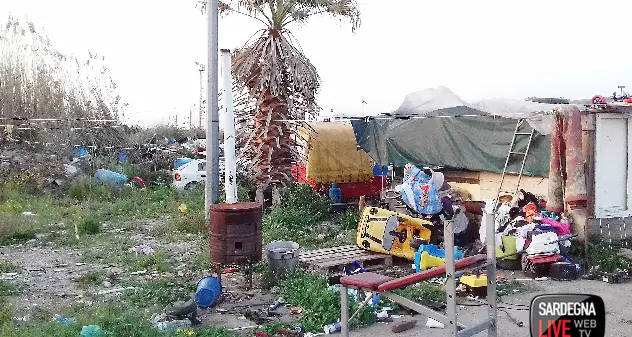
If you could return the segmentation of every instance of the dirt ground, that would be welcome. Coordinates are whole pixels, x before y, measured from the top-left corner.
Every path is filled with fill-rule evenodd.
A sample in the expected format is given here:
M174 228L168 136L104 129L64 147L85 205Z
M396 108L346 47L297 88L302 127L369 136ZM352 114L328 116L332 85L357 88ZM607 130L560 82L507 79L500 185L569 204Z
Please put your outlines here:
M1 276L25 289L14 300L16 319L26 321L38 319L49 319L60 308L65 308L77 303L98 302L117 295L97 295L93 293L123 287L130 281L157 279L163 277L176 278L179 284L193 284L202 276L200 270L192 267L194 256L205 243L199 236L166 242L164 238L158 239L157 228L161 226L161 221L144 221L129 225L125 228L105 228L102 238L88 244L67 247L38 240L19 245L0 247L0 258L23 268L17 275L5 274ZM632 297L632 282L617 284L609 284L599 281L578 280L571 282L548 281L528 281L531 292L504 297L504 301L514 304L528 305L535 294L565 292L595 294L602 296L606 304L607 316L606 336L631 336L632 324L629 301ZM239 309L246 306L257 308L276 300L279 296L273 289L272 293L258 289L244 290L245 281L242 274L224 274L222 280L224 285L223 300L212 310L200 310L199 317L205 325L234 329L255 326L253 322L239 314ZM112 262L113 257L122 254L134 254L126 251L130 246L146 244L166 253L174 267L169 276L161 273L134 275L130 269ZM79 289L76 279L94 269L119 274L120 281L107 286L100 286L89 291ZM510 320L505 312L499 311L499 335L528 336L528 311L507 309L510 314L524 322L525 327L519 327ZM447 330L426 327L426 318L420 315L404 318L418 320L417 327L397 335L404 336L447 336ZM459 318L466 325L483 319L487 314L484 307L460 307ZM370 327L351 332L352 336L381 335L391 335L391 325L378 323ZM282 316L279 321L292 321L298 318L289 314L289 308L282 307L277 310Z
M599 281L577 280L570 282L542 281L528 281L535 283L532 287L538 289L528 293L506 297L505 302L516 304L529 305L532 298L537 294L554 293L574 293L593 294L601 296L605 302L606 312L606 337L625 336L631 336L632 324L632 319L629 302L632 298L632 283L610 284ZM498 312L498 336L514 336L518 337L529 336L529 310L506 310L514 317L524 323L524 327L519 327L508 318L507 314L501 311ZM403 337L415 336L440 337L448 335L448 330L426 327L427 317L420 316L401 318L408 320L413 319L418 321L416 327L396 335ZM467 326L485 319L487 315L486 307L460 307L458 319ZM383 324L379 323L370 327L351 332L350 336L369 336L392 335L390 324ZM485 336L488 332L482 332L476 336Z

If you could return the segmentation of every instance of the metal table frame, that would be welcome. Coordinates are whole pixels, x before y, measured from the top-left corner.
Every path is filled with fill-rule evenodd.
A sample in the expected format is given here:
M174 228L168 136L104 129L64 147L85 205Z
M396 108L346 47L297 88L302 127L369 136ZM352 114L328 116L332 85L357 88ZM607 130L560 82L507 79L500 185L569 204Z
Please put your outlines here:
M495 215L493 211L487 213L485 227L486 225L486 254L487 258L486 271L488 282L487 286L488 318L468 327L457 321L458 311L456 300L456 286L454 249L453 220L444 220L444 243L446 255L446 282L445 287L447 298L447 313L444 315L434 310L389 291L376 292L403 306L434 319L444 324L449 336L458 337L466 337L473 336L486 330L488 331L488 337L497 337L497 307L496 284L496 258L495 235ZM341 284L340 290L341 300L341 337L349 337L349 306L348 291L350 287Z

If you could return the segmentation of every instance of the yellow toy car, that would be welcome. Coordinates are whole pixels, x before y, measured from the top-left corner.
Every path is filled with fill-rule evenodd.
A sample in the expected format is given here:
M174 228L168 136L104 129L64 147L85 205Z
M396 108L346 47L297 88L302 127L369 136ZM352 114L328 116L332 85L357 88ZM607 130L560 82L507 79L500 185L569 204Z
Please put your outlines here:
M367 207L363 212L357 230L357 245L363 249L379 253L392 255L414 261L415 254L420 245L428 243L433 225L431 222L375 207Z

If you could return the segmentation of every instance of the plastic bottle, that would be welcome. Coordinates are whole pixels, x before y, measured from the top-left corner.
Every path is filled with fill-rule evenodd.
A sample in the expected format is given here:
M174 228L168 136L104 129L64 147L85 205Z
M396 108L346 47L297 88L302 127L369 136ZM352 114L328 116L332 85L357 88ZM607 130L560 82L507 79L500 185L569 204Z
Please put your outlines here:
M57 314L55 315L54 316L54 320L62 324L67 325L74 324L75 322L73 318L64 317Z
M280 298L274 302L273 303L269 305L269 310L272 311L276 310L280 305L283 301L283 300L284 299Z
M179 329L186 329L191 327L192 325L191 321L187 319L183 320L175 320L171 321L159 322L155 324L155 328L160 331L167 332L173 332Z

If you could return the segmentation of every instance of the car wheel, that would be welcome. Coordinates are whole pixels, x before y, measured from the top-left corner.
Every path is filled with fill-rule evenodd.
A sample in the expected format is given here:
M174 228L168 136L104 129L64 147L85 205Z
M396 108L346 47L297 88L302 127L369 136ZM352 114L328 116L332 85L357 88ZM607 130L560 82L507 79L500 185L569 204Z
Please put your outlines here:
M187 183L184 188L186 190L190 190L196 186L199 185L199 182L189 182L191 183Z

